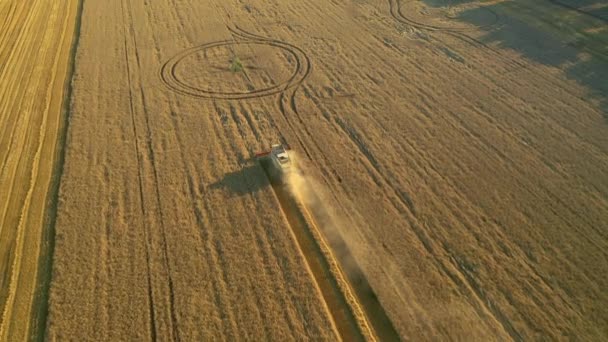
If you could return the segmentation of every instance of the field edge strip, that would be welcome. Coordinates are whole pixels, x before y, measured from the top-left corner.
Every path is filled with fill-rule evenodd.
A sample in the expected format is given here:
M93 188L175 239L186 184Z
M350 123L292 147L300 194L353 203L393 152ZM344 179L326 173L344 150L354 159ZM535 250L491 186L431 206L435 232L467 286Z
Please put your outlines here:
M73 89L72 79L74 74L82 20L82 14L85 0L77 0L74 27L68 61L67 72L65 76L63 90L63 98L61 106L60 122L55 147L54 157L55 161L46 197L45 216L41 239L41 250L39 255L36 293L32 306L31 326L29 340L34 341L45 341L48 315L49 311L48 304L52 275L55 241L56 224L60 184L63 173L66 150L67 133L69 126L69 120L71 109L71 100Z

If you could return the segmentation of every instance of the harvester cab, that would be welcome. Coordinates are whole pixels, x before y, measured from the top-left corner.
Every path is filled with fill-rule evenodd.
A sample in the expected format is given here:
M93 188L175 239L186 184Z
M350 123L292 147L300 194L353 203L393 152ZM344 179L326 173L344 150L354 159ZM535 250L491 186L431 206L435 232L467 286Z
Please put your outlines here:
M294 169L293 164L292 156L289 148L284 145L280 144L273 144L270 150L264 151L265 152L256 153L256 157L263 165L265 164L273 169L273 173L278 172L277 176L278 175L282 175Z
M289 154L287 149L283 145L279 144L274 144L271 148L270 156L273 163L276 168L284 172L292 168L292 161Z

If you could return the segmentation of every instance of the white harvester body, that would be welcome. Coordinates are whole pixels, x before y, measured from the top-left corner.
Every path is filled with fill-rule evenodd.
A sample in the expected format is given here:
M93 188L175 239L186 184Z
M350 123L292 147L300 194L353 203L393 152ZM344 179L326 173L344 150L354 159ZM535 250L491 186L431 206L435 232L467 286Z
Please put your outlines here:
M292 169L293 163L287 149L283 145L279 144L274 144L271 148L270 155L272 162L276 168L282 172L288 171Z

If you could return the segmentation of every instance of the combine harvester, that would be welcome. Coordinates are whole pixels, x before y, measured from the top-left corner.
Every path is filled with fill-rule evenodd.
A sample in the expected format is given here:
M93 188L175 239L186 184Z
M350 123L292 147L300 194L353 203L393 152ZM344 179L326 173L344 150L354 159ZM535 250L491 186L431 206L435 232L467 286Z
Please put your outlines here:
M291 153L289 148L281 144L273 144L270 151L256 153L256 156L266 171L270 173L271 178L277 177L282 181L288 173L295 171L295 167Z
M273 144L270 150L255 154L256 158L266 173L287 222L312 274L323 299L326 304L336 331L343 341L399 341L400 337L363 273L343 240L332 229L332 220L311 185L294 162L294 154L289 147L282 144ZM305 187L306 199L302 198L301 190L294 190L294 181L299 184L295 187ZM332 236L332 240L326 240L325 234ZM342 269L341 265L349 265L348 269ZM316 222L324 222L320 227Z

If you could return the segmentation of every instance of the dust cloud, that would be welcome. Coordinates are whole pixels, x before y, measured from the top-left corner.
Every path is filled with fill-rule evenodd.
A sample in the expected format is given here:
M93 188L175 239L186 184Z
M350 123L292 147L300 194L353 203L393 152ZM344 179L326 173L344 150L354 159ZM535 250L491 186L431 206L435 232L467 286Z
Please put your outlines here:
M298 165L285 174L285 181L292 195L305 206L308 210L317 227L321 230L325 238L332 248L332 252L335 253L338 258L348 251L343 251L346 247L342 239L343 229L344 226L343 221L336 217L335 212L325 198L323 188L313 177L304 173L301 165ZM291 151L292 158L297 161L297 156ZM346 268L349 265L341 265Z
M350 278L354 276L358 278L362 276L362 270L353 255L361 256L366 254L361 248L365 248L353 242L358 240L353 236L348 235L350 232L359 231L353 227L354 223L348 222L337 215L335 209L329 199L323 186L307 173L303 165L298 164L285 174L285 182L290 192L307 210L319 232L328 244L332 253L337 259L343 272ZM298 161L297 155L290 150L290 154L293 160ZM345 241L349 241L348 247Z
M328 201L322 186L301 170L301 165L286 173L284 178L286 185L291 193L308 211L312 219L330 247L332 253L339 263L340 268L346 277L375 332L381 340L399 340L399 335L378 299L377 295L371 287L366 276L355 259L353 252L360 256L367 254L360 250L363 246L351 245L347 246L344 239L350 231L356 231L351 225L347 226L345 221L337 217L331 205ZM355 240L350 237L349 241Z

